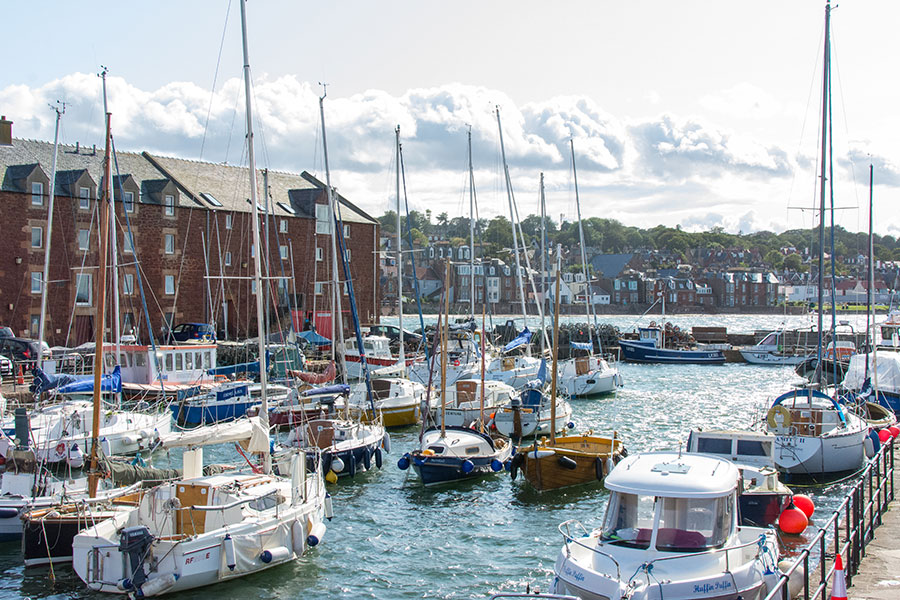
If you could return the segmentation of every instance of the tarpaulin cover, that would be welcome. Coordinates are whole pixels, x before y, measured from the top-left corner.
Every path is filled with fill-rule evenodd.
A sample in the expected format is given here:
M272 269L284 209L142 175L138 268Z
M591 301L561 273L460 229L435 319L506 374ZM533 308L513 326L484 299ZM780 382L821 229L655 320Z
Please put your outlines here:
M518 347L523 345L529 343L533 335L531 331L526 327L525 327L521 333L515 338L503 347L503 352L507 352Z
M58 394L83 393L89 393L94 391L94 378L91 376L72 382L57 388ZM121 372L121 368L117 365L111 374L101 376L101 392L121 393L122 389Z

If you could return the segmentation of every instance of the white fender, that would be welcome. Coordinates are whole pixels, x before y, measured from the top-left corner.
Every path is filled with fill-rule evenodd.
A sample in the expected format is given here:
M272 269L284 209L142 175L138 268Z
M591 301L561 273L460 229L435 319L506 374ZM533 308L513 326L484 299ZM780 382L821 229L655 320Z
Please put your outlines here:
M331 468L335 473L339 473L343 471L345 467L345 465L341 458L335 455L332 463Z
M223 539L223 543L226 561L226 565L229 570L233 571L236 565L236 561L234 541L230 534L226 534L225 538Z
M319 522L312 526L307 537L307 543L311 546L315 546L319 544L323 538L326 530L326 526L323 522Z
M382 440L382 447L386 453L390 454L391 450L391 440L389 435L386 431Z
M294 553L298 556L302 555L306 547L306 534L304 525L302 521L296 520L293 524L291 529L292 537L292 548Z
M152 579L150 579L141 586L141 591L144 596L153 596L161 594L176 584L177 578L175 574L169 573Z
M527 453L528 458L536 459L548 457L555 455L557 453L553 450L546 449L544 450L533 450Z
M326 519L332 519L334 515L333 510L333 506L332 497L330 494L326 494L324 502L324 515Z
M277 564L288 560L292 558L293 553L292 549L282 546L278 546L273 548L265 550L260 553L259 560L266 564Z

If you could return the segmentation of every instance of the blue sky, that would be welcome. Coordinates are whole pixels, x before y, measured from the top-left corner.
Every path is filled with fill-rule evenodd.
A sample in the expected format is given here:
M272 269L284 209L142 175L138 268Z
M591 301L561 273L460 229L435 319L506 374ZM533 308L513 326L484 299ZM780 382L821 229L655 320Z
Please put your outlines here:
M332 2L304 4L277 0L251 0L248 11L260 162L270 168L324 174L318 113L319 82L329 82L326 115L333 180L343 193L377 215L393 204L393 127L400 125L411 205L454 216L467 210L465 128L472 126L479 203L483 217L506 213L494 106L500 106L508 159L520 213L536 212L539 173L546 173L548 213L570 219L576 214L567 139L574 135L583 215L613 217L629 225L651 227L661 223L696 230L718 225L734 232L812 226L812 213L789 209L814 203L824 3L817 0L745 3L715 1L549 2ZM7 28L0 49L6 58L0 93L0 111L15 122L14 136L52 141L53 113L47 104L58 99L69 102L61 140L102 145L99 65L109 66L110 107L118 149L143 150L233 164L244 164L239 9L238 1L161 2L12 3L3 7ZM836 190L839 206L865 206L868 162L876 164L876 231L900 235L900 214L891 209L899 192L900 84L889 68L900 54L900 42L893 29L900 20L898 3L847 1L833 11ZM853 231L866 227L865 210L840 210L838 223Z

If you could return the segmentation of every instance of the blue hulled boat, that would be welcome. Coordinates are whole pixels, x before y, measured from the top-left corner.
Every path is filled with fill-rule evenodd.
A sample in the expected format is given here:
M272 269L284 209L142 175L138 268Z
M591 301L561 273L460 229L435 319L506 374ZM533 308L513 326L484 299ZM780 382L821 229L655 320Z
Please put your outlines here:
M511 441L503 439L494 440L487 434L464 427L449 426L444 428L434 427L428 429L424 432L420 449L404 455L398 462L399 469L408 469L411 463L425 486L460 480L498 472L504 469L504 464L510 459L513 448Z
M662 343L662 330L657 327L639 328L639 340L630 340L620 339L619 344L623 359L630 362L681 364L721 364L725 362L725 356L719 348L699 349L673 349L665 348Z

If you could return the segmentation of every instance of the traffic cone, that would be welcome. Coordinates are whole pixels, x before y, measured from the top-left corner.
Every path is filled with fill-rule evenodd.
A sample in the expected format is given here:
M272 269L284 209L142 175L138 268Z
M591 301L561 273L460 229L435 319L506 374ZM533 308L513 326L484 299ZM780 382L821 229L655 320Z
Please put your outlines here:
M847 600L847 591L845 577L842 560L842 556L839 552L836 556L836 561L833 581L832 586L831 600Z
M21 365L22 364L18 365L18 370L16 378L16 384L18 385L22 385L26 382L24 382L24 377L23 370Z

